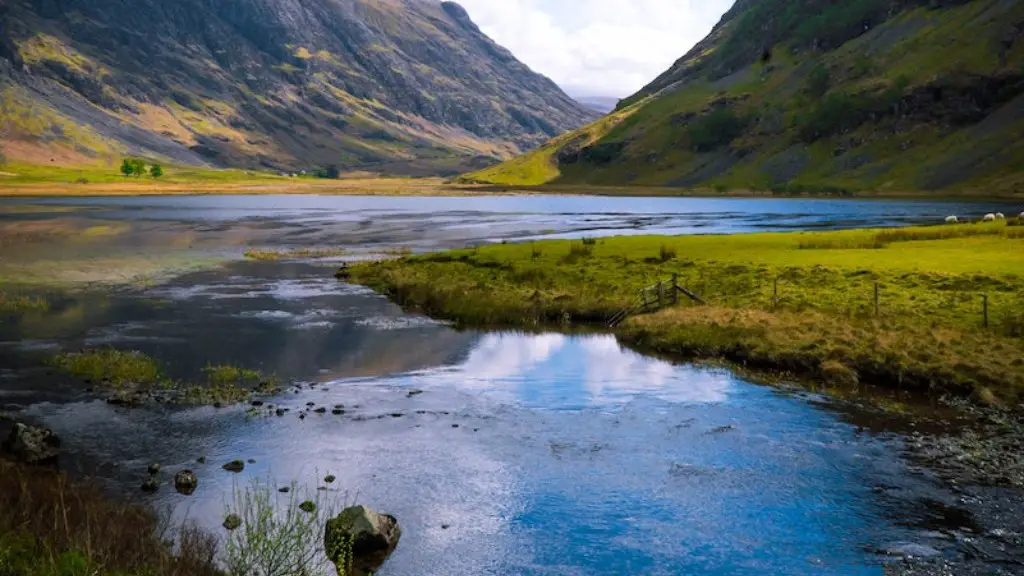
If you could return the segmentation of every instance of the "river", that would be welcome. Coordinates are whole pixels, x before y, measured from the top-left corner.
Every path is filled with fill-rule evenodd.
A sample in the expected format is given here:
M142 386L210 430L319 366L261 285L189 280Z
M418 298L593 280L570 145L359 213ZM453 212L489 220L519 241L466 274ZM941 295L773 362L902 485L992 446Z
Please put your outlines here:
M366 289L333 280L331 262L253 262L240 259L245 248L345 247L355 259L397 248L419 251L503 240L627 233L722 233L935 222L950 214L976 217L1000 205L909 201L546 197L440 198L289 196L174 197L0 200L0 223L19 234L22 242L3 246L4 266L34 279L51 271L65 281L110 283L112 270L155 262L149 281L58 298L51 311L0 322L0 406L7 414L51 427L64 439L63 466L101 478L116 490L218 531L232 487L253 479L325 489L338 500L356 500L395 515L403 526L402 542L380 576L596 574L882 574L886 563L907 549L956 556L957 535L973 527L954 511L959 497L902 456L903 437L848 406L817 396L753 384L725 369L672 363L622 349L611 335L526 334L464 331L403 311ZM286 393L267 401L289 412L251 414L247 407L131 410L109 406L44 367L42 360L56 352L109 346L143 351L160 360L174 378L195 379L206 365L230 363L263 370L290 384ZM149 462L160 462L166 471L195 469L201 484L193 496L181 496L167 484L153 497L138 492ZM220 468L235 458L254 461L238 476ZM346 413L334 416L329 408L344 404Z

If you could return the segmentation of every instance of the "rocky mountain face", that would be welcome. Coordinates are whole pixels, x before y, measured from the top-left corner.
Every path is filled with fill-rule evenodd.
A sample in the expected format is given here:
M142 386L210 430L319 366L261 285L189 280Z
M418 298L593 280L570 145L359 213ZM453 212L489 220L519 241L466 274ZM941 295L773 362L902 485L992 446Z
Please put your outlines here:
M599 122L556 139L534 153L470 175L467 179L506 184L612 184L839 194L867 191L1024 194L1024 2L1009 0L739 0L710 34L672 67L637 94L620 102L615 112Z
M32 162L88 163L130 153L179 163L245 167L306 168L331 164L346 167L390 166L396 171L445 171L523 152L596 116L485 36L458 4L433 0L0 0L0 140L9 159Z

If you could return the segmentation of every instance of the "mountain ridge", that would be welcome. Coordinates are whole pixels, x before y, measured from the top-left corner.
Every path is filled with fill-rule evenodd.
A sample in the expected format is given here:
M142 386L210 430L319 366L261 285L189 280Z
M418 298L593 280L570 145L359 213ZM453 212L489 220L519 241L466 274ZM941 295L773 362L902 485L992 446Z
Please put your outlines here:
M502 185L628 185L795 193L918 192L1024 194L1024 3L1004 0L849 0L739 0L705 39L639 93L623 100L608 119L560 137L541 148L509 162L466 175L465 180Z
M596 117L545 77L535 73L482 33L458 3L421 0L259 0L243 1L183 0L171 3L158 0L14 0L4 5L0 35L0 140L9 159L65 163L106 161L126 153L186 164L241 167L308 168L332 164L345 168L404 164L420 172L450 172L517 154Z

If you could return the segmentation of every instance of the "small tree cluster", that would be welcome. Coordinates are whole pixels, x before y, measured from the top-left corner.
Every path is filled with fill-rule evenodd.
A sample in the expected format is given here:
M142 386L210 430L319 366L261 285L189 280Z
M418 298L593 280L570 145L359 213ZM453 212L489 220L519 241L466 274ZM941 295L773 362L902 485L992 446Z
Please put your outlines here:
M161 165L154 164L148 168L144 160L135 158L125 158L122 163L120 170L123 175L140 177L148 174L154 178L158 178L162 177L164 173Z
M336 179L340 177L340 172L336 165L331 165L324 168L321 168L314 171L314 176L318 178L331 179Z

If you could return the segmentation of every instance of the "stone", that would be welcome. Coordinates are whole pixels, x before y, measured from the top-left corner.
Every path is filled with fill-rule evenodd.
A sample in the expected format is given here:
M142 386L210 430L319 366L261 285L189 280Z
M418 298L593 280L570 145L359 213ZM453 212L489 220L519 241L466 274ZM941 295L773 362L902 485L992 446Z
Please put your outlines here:
M299 505L300 510L307 513L311 513L315 512L317 507L315 503L311 501L307 500Z
M255 400L251 402L251 406L256 407L260 407L264 406L264 402L260 400Z
M280 487L278 491L281 493L288 493L290 492L290 488L289 486Z
M225 517L223 524L224 528L230 531L232 531L240 527L242 523L241 518L236 514L230 514Z
M4 452L11 455L17 461L28 464L44 464L56 461L60 450L60 439L55 433L46 428L28 425L21 423L15 423L7 439L2 446Z
M186 469L178 472L174 478L174 482L175 488L179 493L187 496L193 494L197 488L198 484L198 476L191 470Z
M318 414L325 414L327 410L325 407L319 407L315 409L314 412Z
M242 472L244 470L245 464L242 460L233 460L223 466L223 469L231 472L238 473Z
M905 558L932 558L941 554L939 551L932 547L920 544L905 542L899 542L890 545L884 549L884 553L889 556Z
M346 412L342 409L335 409L331 411L333 415L342 415Z
M147 470L150 475L154 475L158 474L161 468L160 464L158 463L152 463L148 466Z
M324 482L329 484L335 482L336 478L334 475L328 475L324 478Z
M397 546L401 535L401 530L396 517L384 514L380 514L365 506L360 505L345 509L336 517L328 520L325 527L324 545L327 558L336 565L338 574L366 574L375 573Z
M148 493L154 493L158 491L159 487L159 483L155 477L151 477L141 484L141 490Z
M407 397L413 397L419 395L423 393L423 390L416 389L412 389L414 390L410 390L407 394Z

